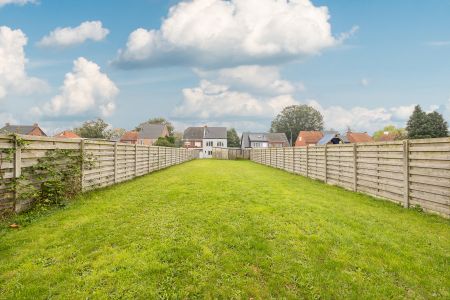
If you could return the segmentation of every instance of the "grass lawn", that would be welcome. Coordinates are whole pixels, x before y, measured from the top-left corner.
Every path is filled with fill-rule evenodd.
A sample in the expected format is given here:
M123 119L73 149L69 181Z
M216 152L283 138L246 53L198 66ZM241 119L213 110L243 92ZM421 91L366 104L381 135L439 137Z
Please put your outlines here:
M0 228L0 299L87 298L127 298L132 299L171 298L326 298L380 299L385 298L450 299L450 221L439 217L404 209L396 205L250 162L202 160L191 162L105 189L88 193L61 209L56 209L27 223L28 215L20 216L17 221L22 223L21 229Z

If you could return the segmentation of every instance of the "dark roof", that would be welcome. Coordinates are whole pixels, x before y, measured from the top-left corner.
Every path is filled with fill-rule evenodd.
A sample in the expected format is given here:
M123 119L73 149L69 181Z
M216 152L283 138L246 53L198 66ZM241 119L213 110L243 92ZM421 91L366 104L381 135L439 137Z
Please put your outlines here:
M37 126L42 132L45 137L47 135L42 131L37 124L31 125L13 125L7 124L2 128L0 129L0 133L3 134L19 134L26 135L30 134Z
M166 125L160 124L152 124L144 123L139 126L140 130L139 131L139 138L142 139L158 139L158 138L163 136L164 131L166 127Z
M295 146L301 146L314 145L323 137L323 133L320 131L300 131L296 141Z
M268 133L268 139L269 143L284 143L287 147L289 144L289 142L287 138L285 133Z
M196 139L200 140L203 139L203 134L204 128L202 127L190 127L185 130L183 135L183 139Z
M241 143L241 147L243 148L247 148L251 147L251 142L260 142L279 143L283 143L287 146L289 145L289 141L284 133L259 133L245 132L242 134Z
M251 142L268 142L268 138L267 133L257 133L247 132L243 132L241 139L241 147L244 148L249 148L251 144Z
M209 139L227 139L227 131L226 127L204 127L205 131L204 132L204 138Z
M195 139L200 140L204 138L207 139L226 139L227 137L227 131L226 127L190 127L185 130L183 135L183 139L187 140L190 139Z

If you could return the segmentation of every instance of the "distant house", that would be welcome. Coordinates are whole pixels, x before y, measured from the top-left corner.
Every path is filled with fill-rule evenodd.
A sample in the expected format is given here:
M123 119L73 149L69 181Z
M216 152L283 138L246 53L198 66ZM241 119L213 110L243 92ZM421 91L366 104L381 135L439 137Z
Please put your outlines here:
M351 132L347 132L346 137L349 143L358 143L373 142L373 138L365 132L363 133Z
M183 146L186 148L192 148L201 149L200 158L212 158L212 151L214 147L220 147L227 148L227 131L226 127L211 127L205 126L203 127L190 127L185 130L183 136Z
M297 147L312 145L316 145L323 136L324 134L320 131L300 131L296 141L295 144L296 148Z
M23 135L40 136L47 136L44 131L40 128L38 124L36 123L32 125L11 125L7 122L4 127L0 129L0 134L19 134Z
M323 133L323 137L317 142L317 145L337 144L342 144L346 143L346 142L342 136L337 132L333 131L326 131Z
M169 136L169 132L166 125L160 124L152 124L144 123L138 126L139 131L128 131L121 137L120 142L124 143L146 145L153 145L160 137L164 137Z
M241 137L241 148L259 148L280 147L289 147L289 141L284 133L260 133L244 132Z
M72 131L67 130L62 132L61 132L55 135L54 136L54 137L59 138L77 139L78 139L82 138L74 132Z
M399 138L399 134L393 132L385 131L382 135L377 138L376 141L384 142L393 141L397 140Z

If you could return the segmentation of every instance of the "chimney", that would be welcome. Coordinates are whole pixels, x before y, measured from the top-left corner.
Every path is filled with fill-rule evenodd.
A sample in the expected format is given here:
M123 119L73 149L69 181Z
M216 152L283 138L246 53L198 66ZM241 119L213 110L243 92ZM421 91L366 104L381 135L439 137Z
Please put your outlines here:
M8 122L4 124L6 125L4 126L10 126L10 123Z
M34 127L38 127L38 123L34 123L33 126Z

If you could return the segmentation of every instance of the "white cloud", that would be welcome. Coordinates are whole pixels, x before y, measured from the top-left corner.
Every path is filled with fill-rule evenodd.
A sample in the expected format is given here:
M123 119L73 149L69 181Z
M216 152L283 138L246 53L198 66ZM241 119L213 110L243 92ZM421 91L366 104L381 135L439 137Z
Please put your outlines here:
M38 2L35 0L0 0L0 7L10 4L14 4L23 6L29 3L34 4Z
M130 34L125 49L120 50L116 63L125 68L162 65L189 65L215 67L262 63L270 63L298 59L308 55L315 55L327 48L338 45L355 30L336 39L332 34L331 27L329 20L330 16L327 7L316 7L308 0L195 0L181 2L171 7L167 17L158 30L139 28Z
M229 86L237 90L243 90L258 94L280 95L281 94L291 94L298 90L300 91L306 89L302 83L294 84L286 80L282 80L278 67L272 67L253 65L249 66L240 66L233 68L228 68L212 71L196 70L197 75L203 78Z
M183 90L184 99L182 104L176 107L175 112L175 116L182 117L197 117L203 119L222 117L271 117L280 111L285 106L299 103L289 95L283 95L271 98L259 98L254 96L249 93L231 90L229 86L217 84L206 80L201 80L199 87L193 88L188 88Z
M11 113L5 112L0 112L0 129L6 123L17 124L18 122Z
M74 27L57 28L41 39L41 40L38 44L39 46L48 47L64 47L76 45L81 44L88 40L99 41L103 40L109 34L109 30L102 27L102 22L98 21L88 21L82 23L78 26L73 28Z
M327 128L331 128L342 131L345 130L348 126L354 130L372 132L390 124L394 124L398 126L404 126L414 108L415 105L386 108L382 107L370 109L363 107L354 107L349 109L339 106L330 106L325 108L318 102L314 100L310 100L307 104L312 106L321 112L324 117L325 125Z
M72 72L66 74L64 82L60 94L52 98L51 101L44 104L42 109L37 107L33 108L32 111L35 115L44 115L49 117L70 116L100 116L105 117L111 115L115 109L115 98L119 91L115 84L110 80L106 74L102 73L99 66L93 62L89 61L80 56L74 63Z
M24 48L27 43L27 37L20 29L14 30L5 26L0 26L0 99L5 98L10 92L21 94L30 94L48 89L47 85L44 81L28 76L25 69L27 61L25 54Z

